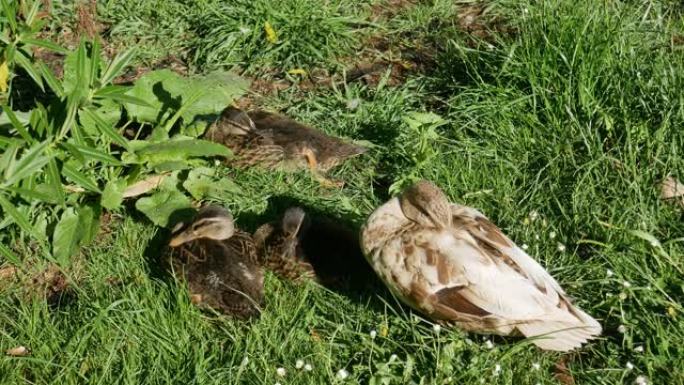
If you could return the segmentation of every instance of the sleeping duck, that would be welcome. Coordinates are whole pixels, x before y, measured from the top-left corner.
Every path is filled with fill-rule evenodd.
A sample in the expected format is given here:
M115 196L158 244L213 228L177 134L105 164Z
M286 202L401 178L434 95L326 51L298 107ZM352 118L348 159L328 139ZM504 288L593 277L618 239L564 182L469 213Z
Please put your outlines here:
M474 209L449 202L447 196L433 183L421 180L374 211L361 230L361 243L364 254L376 272L395 295L408 305L438 322L453 323L467 331L505 335L521 334L532 339L534 344L545 350L566 351L576 348L601 333L601 326L596 320L572 304L569 298L553 277L537 262L516 245L482 214Z
M177 226L170 241L169 263L175 274L187 283L193 302L202 307L209 307L228 315L244 319L258 315L263 304L263 272L257 258L256 249L251 235L235 228L232 216L227 210L218 206L204 206L190 223L182 223Z
M206 131L205 138L226 145L235 153L237 160L231 164L241 167L258 165L267 169L279 168L287 170L309 169L321 182L334 183L324 178L324 173L348 159L366 152L364 147L345 142L338 138L327 135L320 131L279 114L259 110L248 113L230 105L222 113L219 119Z

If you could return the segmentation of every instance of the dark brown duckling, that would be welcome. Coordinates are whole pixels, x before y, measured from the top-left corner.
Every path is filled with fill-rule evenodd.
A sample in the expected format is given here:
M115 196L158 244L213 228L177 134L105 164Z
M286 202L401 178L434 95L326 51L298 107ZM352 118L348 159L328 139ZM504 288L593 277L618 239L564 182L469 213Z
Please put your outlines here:
M263 286L263 271L259 263L254 242L250 234L236 229L231 214L220 206L206 206L201 209L189 224L182 223L177 226L170 241L169 265L177 276L187 282L192 301L202 307L212 308L225 314L244 319L250 318L259 314L264 301Z
M367 148L346 142L338 138L326 135L320 131L279 114L259 110L248 113L230 105L222 113L220 118L210 127L205 135L207 139L224 144L235 153L237 160L233 165L242 166L251 166L258 165L269 169L280 168L287 170L310 169L319 180L331 183L321 175L350 158L364 153Z
M329 288L360 288L378 280L363 256L359 243L357 232L329 218L308 215L299 207L288 208L280 221L263 225L256 230L254 237L259 256L265 267L282 278L295 281L310 278Z

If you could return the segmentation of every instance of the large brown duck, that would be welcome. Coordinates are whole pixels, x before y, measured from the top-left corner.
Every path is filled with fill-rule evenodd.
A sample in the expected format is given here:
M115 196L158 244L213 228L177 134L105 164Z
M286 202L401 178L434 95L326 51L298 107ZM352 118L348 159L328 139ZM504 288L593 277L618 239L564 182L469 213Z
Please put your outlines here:
M596 320L574 305L554 278L537 262L508 238L502 231L477 210L449 202L447 196L432 182L420 181L380 207L369 217L361 233L361 245L368 261L392 292L405 303L436 321L455 324L468 331L505 335L518 334L533 338L532 342L542 349L558 351L568 351L579 346L601 334L601 326Z
M202 307L212 308L225 314L244 319L258 315L263 304L263 272L257 257L255 245L250 234L236 229L231 214L220 206L206 206L200 210L190 223L182 223L177 226L170 242L169 265L179 278L187 282L192 301Z

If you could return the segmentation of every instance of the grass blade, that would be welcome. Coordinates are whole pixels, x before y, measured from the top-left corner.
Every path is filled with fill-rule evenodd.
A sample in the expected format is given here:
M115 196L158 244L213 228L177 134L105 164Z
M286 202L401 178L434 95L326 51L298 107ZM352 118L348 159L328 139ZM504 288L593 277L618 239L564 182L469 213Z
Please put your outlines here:
M64 54L68 53L68 50L64 48L59 45L46 40L26 38L21 41L28 45L40 47L45 48L58 53Z
M5 259L11 263L16 266L21 266L21 261L18 256L11 251L8 247L1 243L0 244L0 255L2 255Z

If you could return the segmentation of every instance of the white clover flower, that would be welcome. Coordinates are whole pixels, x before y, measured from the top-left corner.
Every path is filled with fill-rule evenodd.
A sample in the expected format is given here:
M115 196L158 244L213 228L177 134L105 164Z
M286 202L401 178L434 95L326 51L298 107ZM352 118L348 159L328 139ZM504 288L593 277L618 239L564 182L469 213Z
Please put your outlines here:
M499 375L499 374L501 371L501 366L500 364L496 364L494 368L493 373L495 376Z
M539 217L539 213L537 211L533 210L528 215L530 221L534 221Z
M277 382L273 385L281 385L281 383L279 382Z
M242 361L241 364L243 366L247 365L249 362L249 358L246 356L245 356Z
M636 377L635 382L636 385L647 385L648 383L648 381L646 377L642 375L640 375Z
M539 240L540 238L539 234L535 234L534 238L536 239L534 240Z
M247 34L251 32L251 29L243 26L241 26L240 28L239 26L239 31L243 34Z
M631 370L634 369L634 365L630 362L627 362L626 364L626 368L627 370Z
M370 337L371 339L375 339L377 336L377 331L375 330L371 330L370 333Z
M304 365L304 370L307 371L312 371L312 365L307 363L307 364Z
M619 325L619 327L617 329L618 332L622 334L626 333L627 329L628 328L624 325Z
M359 98L353 98L348 101L346 105L347 109L352 110L354 110L358 108L361 102Z
M437 324L434 324L433 326L433 330L434 332L439 334L441 330L441 325Z
M487 349L491 349L495 346L494 345L490 340L486 340L484 344Z
M641 353L643 353L644 349L643 346L639 345L634 348L634 352Z
M349 375L349 372L345 369L340 369L336 374L336 378L342 380L346 379Z
M281 377L284 377L286 374L286 369L282 367L278 367L276 370L276 374Z
M524 244L520 247L524 250L528 250L529 246L526 244Z
M551 239L555 239L557 235L555 231L551 231L549 234L549 238Z
M632 286L630 282L625 280L626 281L623 281L622 285L626 288L630 288Z
M606 271L606 275L607 277L611 277L615 274L614 273L611 269L607 269Z
M558 243L557 248L559 252L565 252L566 250L566 246L564 244L560 243Z
M389 359L389 362L391 362L395 361L398 357L396 354L392 354Z
M627 294L623 292L622 291L619 295L620 300L626 300L628 296L627 295Z
M537 371L540 370L541 366L540 363L535 362L535 363L532 364L532 366L533 370Z
M296 369L302 369L304 366L304 361L300 359L296 361L295 366Z

